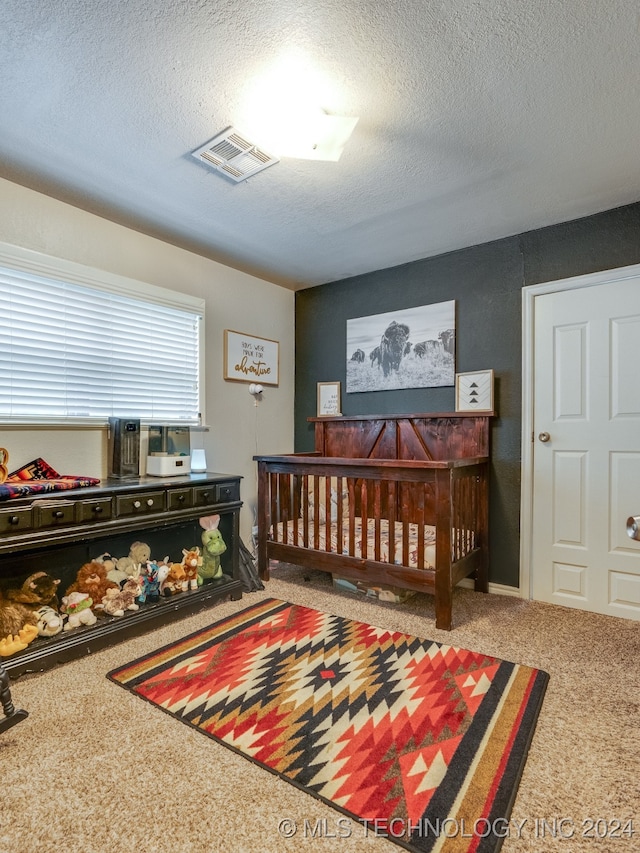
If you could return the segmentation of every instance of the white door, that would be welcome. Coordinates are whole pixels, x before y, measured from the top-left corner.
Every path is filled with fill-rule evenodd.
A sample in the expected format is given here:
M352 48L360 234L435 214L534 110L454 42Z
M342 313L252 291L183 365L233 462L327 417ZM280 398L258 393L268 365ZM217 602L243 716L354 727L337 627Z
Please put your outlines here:
M532 474L530 555L531 592L534 599L626 618L640 619L640 543L627 537L627 517L640 514L640 270L635 267L580 279L584 286L541 294L534 298L532 373Z

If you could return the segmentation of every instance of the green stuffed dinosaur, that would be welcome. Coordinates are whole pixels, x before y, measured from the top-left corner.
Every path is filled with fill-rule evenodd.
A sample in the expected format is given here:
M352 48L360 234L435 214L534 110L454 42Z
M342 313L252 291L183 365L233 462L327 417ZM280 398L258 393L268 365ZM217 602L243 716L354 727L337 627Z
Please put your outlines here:
M198 586L221 578L223 573L220 556L228 549L218 528L221 517L217 514L199 519L200 526L203 527L202 540L203 549L202 564L198 570Z

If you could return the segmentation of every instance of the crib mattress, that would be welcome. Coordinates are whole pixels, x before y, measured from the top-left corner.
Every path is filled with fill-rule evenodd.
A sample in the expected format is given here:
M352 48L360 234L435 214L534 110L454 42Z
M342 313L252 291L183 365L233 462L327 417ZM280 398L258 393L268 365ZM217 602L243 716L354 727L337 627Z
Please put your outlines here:
M366 542L366 557L363 553L363 526L361 518L355 518L354 550L350 553L348 524L343 521L340 542L338 540L338 525L334 522L327 526L324 522L319 525L319 550L327 551L327 528L330 536L330 545L329 552L369 559L376 559L375 552L376 535L374 519L367 519ZM403 531L406 525L408 532L409 567L418 568L418 524L395 521L394 526L395 539L394 564L403 565ZM298 520L297 543L294 537L294 524L291 519L285 526L282 522L277 525L277 541L285 544L304 548L304 520ZM424 525L424 552L423 569L435 569L435 544L436 530L434 525ZM389 562L389 543L390 527L388 519L380 519L380 562ZM473 533L467 532L461 537L463 553L467 553L473 549ZM308 542L311 547L314 540L314 521L308 521Z

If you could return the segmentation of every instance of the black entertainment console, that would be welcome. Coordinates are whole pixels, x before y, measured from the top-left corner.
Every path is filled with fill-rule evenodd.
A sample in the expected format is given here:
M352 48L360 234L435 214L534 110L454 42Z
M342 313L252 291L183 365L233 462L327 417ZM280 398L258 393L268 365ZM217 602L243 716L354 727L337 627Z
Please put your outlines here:
M138 611L130 611L119 617L99 617L96 625L76 628L47 638L35 638L25 650L0 660L12 679L22 674L41 671L112 644L201 609L223 598L239 600L243 594L239 574L240 476L214 473L193 474L167 478L143 477L132 480L105 479L100 486L10 500L0 504L0 587L19 586L28 575L41 570L60 579L60 597L73 581L80 566L105 552L124 557L135 539L149 543L154 560L168 556L174 563L182 560L182 549L200 545L202 529L197 520L204 516L220 514L220 530L228 548L222 556L223 577L191 591L182 592L154 603L141 604Z

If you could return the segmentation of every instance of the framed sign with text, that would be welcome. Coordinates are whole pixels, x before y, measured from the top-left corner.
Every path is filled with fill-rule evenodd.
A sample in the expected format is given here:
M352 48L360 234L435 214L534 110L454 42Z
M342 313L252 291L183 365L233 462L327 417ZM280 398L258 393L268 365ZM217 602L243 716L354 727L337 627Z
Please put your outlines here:
M224 379L242 381L267 385L279 385L279 342L231 330L224 330Z
M317 382L317 417L330 416L337 416L341 415L341 386L339 382Z

